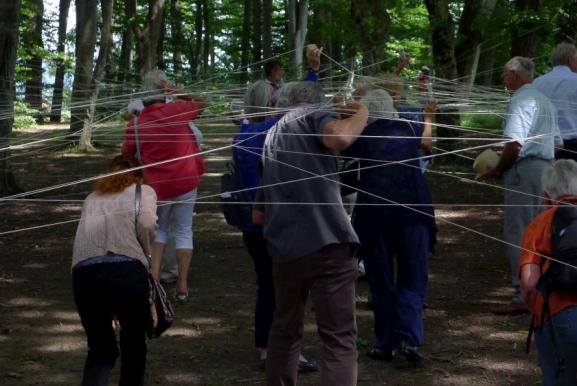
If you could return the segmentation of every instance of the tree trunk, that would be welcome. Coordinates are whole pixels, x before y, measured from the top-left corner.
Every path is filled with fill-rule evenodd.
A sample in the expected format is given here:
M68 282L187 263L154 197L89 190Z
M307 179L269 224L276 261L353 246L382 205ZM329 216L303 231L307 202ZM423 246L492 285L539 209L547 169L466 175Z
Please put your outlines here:
M33 0L34 15L29 28L26 32L27 39L24 43L27 48L33 48L32 57L26 61L26 67L28 70L28 75L25 84L25 102L34 109L42 110L42 78L43 72L42 67L43 63L41 51L43 47L42 35L43 23L43 17L44 11L43 0Z
M164 8L164 0L148 0L148 12L144 26L142 26L138 23L137 14L136 0L127 0L128 14L130 21L131 27L136 38L139 71L140 77L156 67L157 63L157 51L160 35L160 29L162 24Z
M68 16L71 0L60 0L59 7L58 41L57 50L58 55L54 87L52 99L52 103L50 117L51 122L61 122L63 95L65 68L65 61L64 61L67 26Z
M175 78L179 83L182 79L182 52L181 48L182 32L181 24L182 22L181 5L180 0L171 0L171 6L170 10L171 20L171 37L173 54L172 56L173 66L173 70Z
M291 46L294 50L293 57L293 63L300 79L301 77L304 45L307 34L308 14L309 0L289 0L289 35L292 40Z
M200 79L201 67L202 40L203 34L203 15L204 9L202 0L196 0L195 27L195 42L193 52L193 62L191 63L191 67L193 70L193 78L197 80Z
M516 24L513 25L512 38L511 56L522 56L531 58L535 57L539 33L543 33L539 29L540 21L535 19L538 15L540 2L539 0L517 0L515 4L515 12L520 17L520 21Z
M466 0L459 24L458 41L455 47L455 52L457 67L457 72L459 79L470 78L472 70L478 63L476 54L479 46L483 40L483 32L478 26L490 17L496 5L497 0ZM474 81L474 75L470 82Z
M102 21L100 42L99 53L90 83L89 110L89 114L84 120L84 125L79 143L79 150L90 151L95 150L91 142L93 127L94 116L101 79L107 64L108 58L112 44L112 10L113 0L101 0L101 5Z
M261 67L261 63L259 63L262 58L262 7L261 0L254 0L253 17L252 23L253 25L253 67L254 73L258 73Z
M373 75L379 72L382 65L382 60L384 56L384 48L388 37L388 33L390 22L390 18L382 0L364 0L360 1L351 1L351 12L354 23L357 27L357 32L360 38L360 43L363 53L363 66L366 74Z
M0 4L0 105L3 111L3 117L0 121L0 196L5 196L17 192L19 189L16 184L15 179L9 164L9 152L7 149L10 145L10 140L13 124L15 90L14 77L16 58L16 50L18 43L18 29L20 17L20 9L21 5L20 0L3 0Z
M455 83L451 82L457 77L457 72L454 51L454 29L453 20L449 11L449 5L447 0L424 0L428 10L431 29L431 34L433 57L433 61L436 77L441 79L442 84L438 81L434 88L442 90L442 92L454 95L457 90ZM455 137L459 134L456 130L445 126L460 126L460 117L458 113L455 109L446 109L441 108L437 117L437 137ZM441 149L451 150L456 147L456 141L440 139L437 143Z
M203 17L204 31L203 54L203 71L205 75L208 74L209 66L209 60L211 56L211 37L210 10L210 6L208 0L203 0Z
M484 45L479 59L477 76L476 77L476 84L485 86L489 86L501 83L501 71L495 71L494 67L497 54L497 48L502 44L496 43L492 38L490 46ZM498 0L490 16L493 19L498 19L498 16L502 14L506 5L504 0ZM499 82L495 82L495 78L499 77ZM494 35L490 37L493 38Z
M251 22L252 10L252 0L244 0L243 27L241 39L241 67L242 71L240 77L240 81L244 84L248 79L248 70L250 51Z
M165 61L164 54L165 48L164 48L166 36L166 28L161 27L159 30L159 34L158 41L156 48L156 55L157 59L156 68L166 71L167 66ZM165 26L168 16L169 10L165 7L162 13L162 17L161 26Z
M263 0L262 6L263 26L262 36L263 50L263 57L266 59L272 57L272 21L273 7L272 0Z
M93 74L92 69L96 42L97 22L97 8L98 0L75 0L77 25L76 28L76 47L75 52L76 60L73 87L71 102L71 116L70 131L80 133L85 126L91 124L87 120L90 116L90 86Z
M132 62L132 57L133 53L132 48L132 40L133 32L131 27L127 26L123 29L122 38L120 54L119 58L118 81L119 83L123 83L128 80L129 75ZM130 3L126 3L127 8ZM128 8L127 11L128 14Z

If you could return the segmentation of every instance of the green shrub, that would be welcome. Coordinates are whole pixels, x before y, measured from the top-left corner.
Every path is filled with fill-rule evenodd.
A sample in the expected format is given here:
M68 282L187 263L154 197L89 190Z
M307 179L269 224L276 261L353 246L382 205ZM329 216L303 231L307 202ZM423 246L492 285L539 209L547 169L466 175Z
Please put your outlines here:
M461 126L466 128L486 130L492 131L496 131L500 132L502 128L503 117L495 113L487 112L478 113L474 112L464 112L461 116Z
M33 115L38 113L37 109L30 108L25 102L16 100L14 103L14 122L13 127L14 129L35 128L36 126L36 120Z

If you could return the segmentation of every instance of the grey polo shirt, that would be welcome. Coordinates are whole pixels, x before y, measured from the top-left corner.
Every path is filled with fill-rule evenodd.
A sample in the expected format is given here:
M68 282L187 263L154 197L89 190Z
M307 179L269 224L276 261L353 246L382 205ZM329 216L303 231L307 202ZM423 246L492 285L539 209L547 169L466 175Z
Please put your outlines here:
M317 251L326 245L359 242L341 200L338 176L334 175L337 171L336 153L323 145L321 136L325 125L337 118L334 112L321 110L315 106L298 107L288 113L274 126L268 132L263 150L263 188L258 196L263 197L264 205L259 207L264 210L266 221L264 232L273 261L277 263L295 260ZM320 175L330 175L323 179Z

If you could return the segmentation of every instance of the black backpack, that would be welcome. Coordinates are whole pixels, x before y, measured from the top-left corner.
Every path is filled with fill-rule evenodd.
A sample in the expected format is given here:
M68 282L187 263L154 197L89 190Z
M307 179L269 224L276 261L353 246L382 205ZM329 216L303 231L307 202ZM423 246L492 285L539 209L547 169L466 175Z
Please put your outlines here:
M226 221L229 225L234 226L239 228L252 223L251 214L252 216L252 199L248 192L242 183L238 170L233 162L228 162L227 167L228 171L221 176L221 188L220 195L222 211Z
M542 294L544 301L539 328L543 327L546 317L551 315L549 304L549 298L552 292L559 291L573 293L577 294L577 250L577 207L574 206L577 202L567 204L561 204L557 209L552 220L551 241L551 258L549 267L546 272L542 274L537 284L537 288ZM558 363L557 373L565 367L564 360L557 347L557 336L551 324L551 335ZM533 330L534 319L532 320L527 341L526 351L529 352L530 341ZM542 258L541 269L546 260Z
M538 288L542 293L546 301L552 291L562 291L566 292L577 293L577 269L573 267L577 267L577 207L570 205L560 205L556 211L552 223L551 246L552 253L551 257L553 258L548 269L542 276L538 285Z

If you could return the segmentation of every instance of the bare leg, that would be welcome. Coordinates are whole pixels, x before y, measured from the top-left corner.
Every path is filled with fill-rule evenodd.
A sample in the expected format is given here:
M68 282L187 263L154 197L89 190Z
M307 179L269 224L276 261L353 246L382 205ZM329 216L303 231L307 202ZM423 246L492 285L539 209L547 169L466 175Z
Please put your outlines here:
M156 280L160 280L160 272L162 264L163 255L165 247L165 244L157 242L152 242L152 250L151 273Z
M184 294L188 293L188 272L191 262L193 249L176 249L176 256L178 268L178 278L176 284L176 292Z

